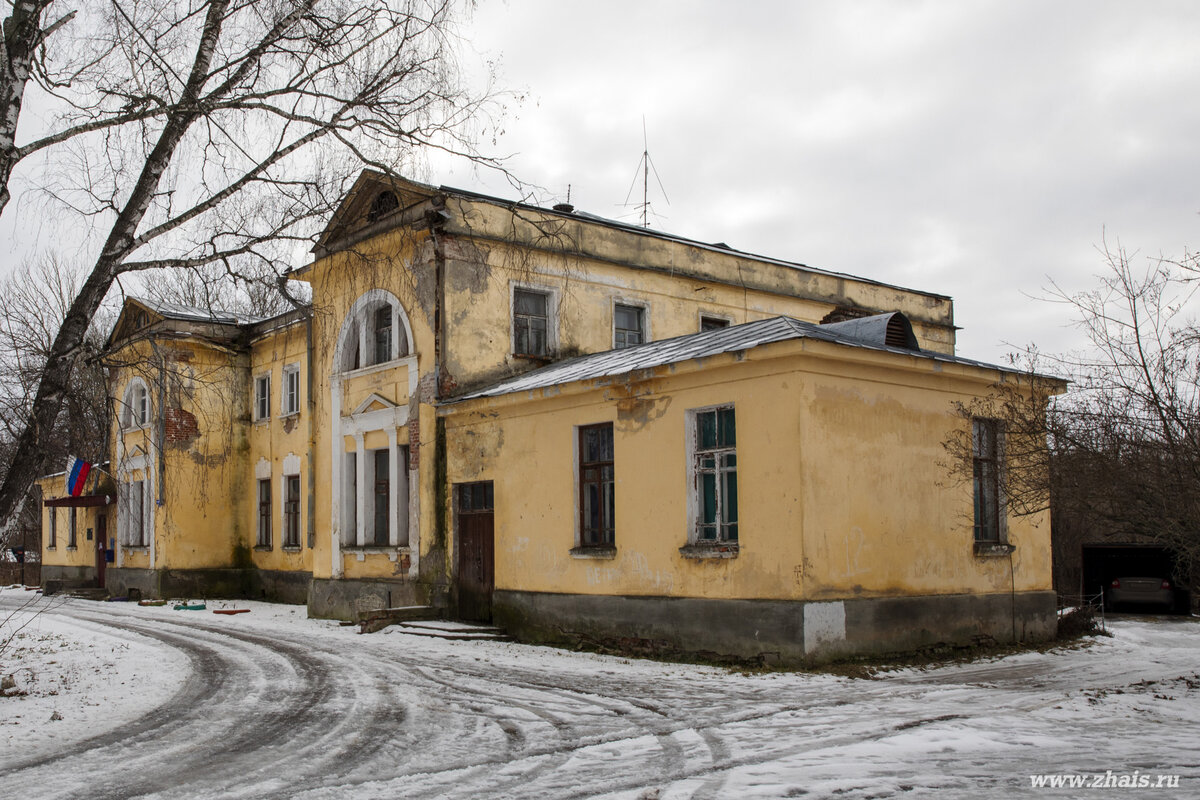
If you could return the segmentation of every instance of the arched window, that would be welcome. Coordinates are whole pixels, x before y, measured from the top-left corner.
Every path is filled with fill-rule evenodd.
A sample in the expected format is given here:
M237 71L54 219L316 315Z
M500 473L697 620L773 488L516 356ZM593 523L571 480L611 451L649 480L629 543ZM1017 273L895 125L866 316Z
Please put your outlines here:
M374 199L367 214L367 219L369 223L375 222L390 212L398 208L399 204L398 198L392 191L381 191Z
M371 290L356 301L344 324L339 341L336 361L339 372L349 371L389 362L410 355L410 327L404 311L394 296L382 290Z
M127 385L123 398L120 413L120 422L123 429L132 429L144 427L149 423L149 394L145 382L140 378L135 378Z

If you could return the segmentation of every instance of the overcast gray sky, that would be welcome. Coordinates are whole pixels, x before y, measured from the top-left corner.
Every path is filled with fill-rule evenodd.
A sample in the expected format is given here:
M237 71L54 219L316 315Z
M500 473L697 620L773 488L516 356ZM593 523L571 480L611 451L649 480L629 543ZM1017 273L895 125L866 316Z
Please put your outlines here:
M642 152L644 115L650 152L670 202L652 184L653 225L674 233L954 297L961 355L993 361L1028 341L1055 352L1076 342L1061 308L1030 300L1053 278L1068 289L1085 289L1102 265L1095 248L1104 235L1144 254L1177 255L1200 238L1200 2L629 2L573 3L560 0L483 0L470 22L469 39L483 55L501 58L501 84L530 92L525 103L515 108L499 145L517 176L548 189L541 203L570 198L583 211L635 221L637 210L623 206ZM516 192L497 177L435 163L430 181L512 197Z

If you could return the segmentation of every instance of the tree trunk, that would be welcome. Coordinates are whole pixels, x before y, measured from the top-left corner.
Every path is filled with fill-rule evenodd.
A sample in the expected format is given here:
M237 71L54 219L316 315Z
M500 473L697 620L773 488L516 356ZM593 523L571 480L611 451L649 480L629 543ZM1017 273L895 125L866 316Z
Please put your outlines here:
M3 51L0 55L0 213L4 209L10 197L8 186L10 177L19 157L16 145L16 134L26 86L30 76L34 52L41 38L41 15L50 0L17 0L13 5L11 15L3 21Z
M212 0L192 68L176 112L169 117L126 202L115 222L93 269L67 313L53 344L38 385L31 415L15 446L13 460L0 488L0 534L7 536L18 522L17 513L25 496L43 470L45 445L70 386L71 375L91 322L117 275L124 260L134 248L136 233L180 141L189 127L200 115L196 102L207 75L229 0Z

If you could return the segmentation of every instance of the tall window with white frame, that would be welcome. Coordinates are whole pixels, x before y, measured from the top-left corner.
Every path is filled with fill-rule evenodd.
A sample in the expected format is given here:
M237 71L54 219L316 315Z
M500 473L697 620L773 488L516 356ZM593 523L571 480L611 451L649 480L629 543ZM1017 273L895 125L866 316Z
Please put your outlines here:
M1002 541L1000 477L1003 432L999 420L977 418L972 420L972 455L974 499L974 541L984 543L998 543Z
M645 339L644 328L644 309L636 306L617 304L614 307L614 349L623 349L635 345L643 343Z
M615 483L613 429L612 422L579 427L578 456L579 460L580 548L614 547L615 543Z
M126 391L124 402L124 407L121 417L122 427L126 429L141 428L148 424L149 418L149 401L147 388L140 378L132 381Z
M258 518L256 547L270 548L272 544L272 513L271 490L271 479L258 479L257 487L258 491Z
M300 373L298 364L293 364L284 367L283 374L283 387L281 407L281 414L285 416L300 413Z
M546 358L549 354L549 310L550 300L549 293L518 288L513 291L513 354Z
M392 309L390 305L385 305L375 309L373 323L374 355L374 363L381 364L390 361L392 357Z
M284 524L284 547L296 548L300 547L300 475L289 475L284 477L285 483Z
M254 420L260 420L268 419L270 416L270 373L256 376L254 383Z
M126 484L127 508L128 515L127 540L130 547L148 547L148 532L146 485L146 480L135 480Z
M736 431L734 408L729 406L695 412L694 473L697 506L695 536L698 543L738 543L738 513Z

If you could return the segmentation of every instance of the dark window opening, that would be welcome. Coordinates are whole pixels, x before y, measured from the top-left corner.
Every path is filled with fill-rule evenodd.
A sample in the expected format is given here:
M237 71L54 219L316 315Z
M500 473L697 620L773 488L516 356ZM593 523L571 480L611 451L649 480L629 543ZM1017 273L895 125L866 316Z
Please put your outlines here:
M1000 427L997 420L985 419L974 419L972 423L973 473L974 501L974 539L978 542L1001 542L999 477L1000 469Z
M729 327L730 321L722 318L714 317L702 316L700 322L700 332L723 329Z
M285 476L284 535L283 546L288 547L300 547L300 477L297 475Z
M388 213L395 210L399 207L399 201L396 195L390 191L382 191L374 198L367 215L368 222L372 223L378 220Z
M374 513L373 544L377 546L385 546L389 544L389 516L390 496L389 453L388 449L374 450Z
M613 546L615 539L615 488L613 427L611 423L579 427L580 545L584 547Z
M258 484L258 516L257 547L271 547L272 520L271 483L270 479L259 479Z
M458 512L463 513L487 513L492 511L494 507L493 485L491 481L462 484L458 486Z

